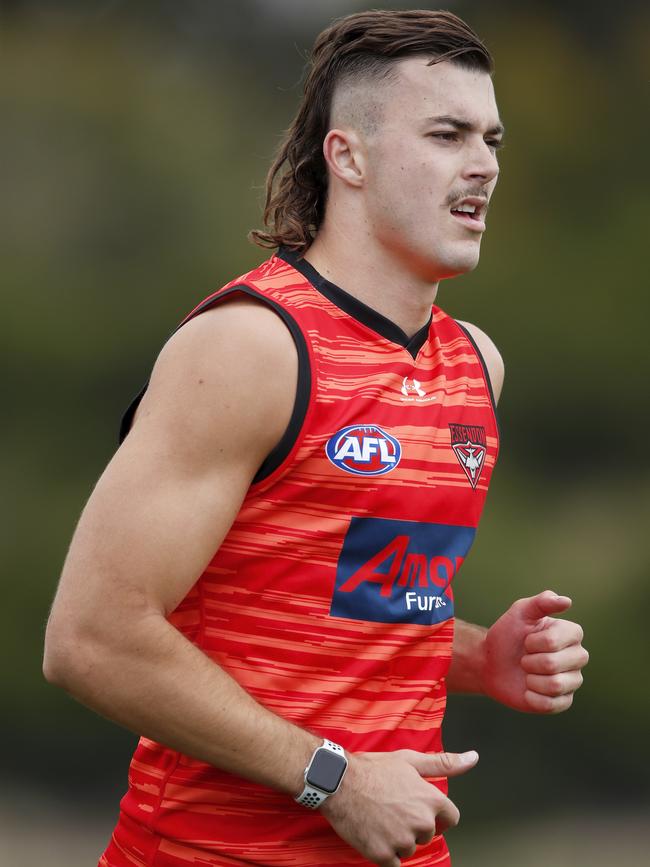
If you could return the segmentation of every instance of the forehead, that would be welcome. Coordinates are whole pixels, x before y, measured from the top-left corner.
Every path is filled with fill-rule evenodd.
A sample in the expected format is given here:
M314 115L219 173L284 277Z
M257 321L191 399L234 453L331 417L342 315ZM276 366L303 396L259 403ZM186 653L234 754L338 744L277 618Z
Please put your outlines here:
M490 127L496 125L499 119L492 80L488 73L478 70L470 70L448 61L429 65L429 58L417 56L399 60L395 67L396 76L393 85L385 89L384 113L386 119L421 121L434 116L449 116L465 118L478 126Z

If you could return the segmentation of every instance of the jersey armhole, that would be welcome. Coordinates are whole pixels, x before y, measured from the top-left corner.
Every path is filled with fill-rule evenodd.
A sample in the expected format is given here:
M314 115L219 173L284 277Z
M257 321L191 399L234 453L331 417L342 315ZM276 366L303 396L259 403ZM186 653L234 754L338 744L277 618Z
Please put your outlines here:
M251 486L263 482L282 465L291 452L298 438L306 416L311 392L311 382L312 378L308 347L304 336L295 319L278 303L244 284L238 284L216 295L210 297L185 318L173 333L193 318L236 294L243 294L260 301L273 309L281 318L290 332L295 344L298 356L298 379L294 404L289 422L285 431L277 444L263 461L253 479ZM137 409L148 387L149 380L130 403L121 420L119 432L119 444L123 442L129 432Z
M500 427L496 402L488 368L483 355L471 333L457 320L453 320L456 324L466 336L473 348L480 362L486 382L498 433L500 434Z

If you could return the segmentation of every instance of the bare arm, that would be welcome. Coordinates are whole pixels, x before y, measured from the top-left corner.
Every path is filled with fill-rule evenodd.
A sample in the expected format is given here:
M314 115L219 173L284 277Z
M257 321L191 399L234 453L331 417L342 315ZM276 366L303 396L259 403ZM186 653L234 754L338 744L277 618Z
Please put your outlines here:
M518 600L488 629L460 620L456 621L451 667L446 680L450 692L481 693L518 710L539 713L555 713L566 709L571 705L574 693L582 683L581 669L586 665L589 655L582 645L583 631L578 624L552 617L570 608L571 600L550 591L545 591L534 597ZM503 388L504 366L500 353L490 338L477 326L463 322L475 341L486 363L496 402Z
M289 331L272 311L245 300L203 314L181 328L162 351L131 431L99 481L81 517L69 551L47 629L45 675L72 693L77 699L124 726L212 764L295 794L300 788L303 768L319 739L265 710L165 619L191 588L227 533L261 461L280 438L291 414L297 374L297 356Z
M483 684L482 680L484 664L484 640L487 632L486 628L457 619L455 623L451 665L447 677L447 685L450 692L470 694L483 693Z

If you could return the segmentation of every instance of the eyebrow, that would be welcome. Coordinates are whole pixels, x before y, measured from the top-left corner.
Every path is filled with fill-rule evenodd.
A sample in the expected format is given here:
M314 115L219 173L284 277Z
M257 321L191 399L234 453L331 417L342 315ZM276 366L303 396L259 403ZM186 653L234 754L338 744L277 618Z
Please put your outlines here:
M467 131L471 131L475 129L475 125L468 121L448 115L425 118L427 122L431 122L450 125L460 130ZM486 131L486 134L495 135L503 135L506 129L501 122Z

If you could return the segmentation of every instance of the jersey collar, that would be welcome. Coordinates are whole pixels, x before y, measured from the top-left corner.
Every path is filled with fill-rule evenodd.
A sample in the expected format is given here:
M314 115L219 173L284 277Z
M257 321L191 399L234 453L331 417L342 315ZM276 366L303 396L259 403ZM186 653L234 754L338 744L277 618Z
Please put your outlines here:
M297 270L325 297L350 316L388 340L404 348L415 358L427 338L431 322L431 316L425 325L410 337L395 323L324 277L308 262L301 257L297 251L290 250L285 247L280 247L277 256Z

